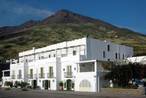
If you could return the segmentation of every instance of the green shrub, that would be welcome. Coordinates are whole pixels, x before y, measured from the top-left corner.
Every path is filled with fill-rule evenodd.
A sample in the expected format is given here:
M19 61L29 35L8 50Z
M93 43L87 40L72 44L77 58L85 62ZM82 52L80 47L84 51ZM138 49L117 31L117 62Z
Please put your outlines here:
M7 81L5 82L5 86L8 86L12 88L13 86L13 82Z
M26 88L29 84L26 82L21 82L20 86L22 87L20 88Z
M63 82L61 80L59 83L59 86L63 86Z
M21 83L19 81L15 81L14 86L14 87L18 88L16 87L21 86Z

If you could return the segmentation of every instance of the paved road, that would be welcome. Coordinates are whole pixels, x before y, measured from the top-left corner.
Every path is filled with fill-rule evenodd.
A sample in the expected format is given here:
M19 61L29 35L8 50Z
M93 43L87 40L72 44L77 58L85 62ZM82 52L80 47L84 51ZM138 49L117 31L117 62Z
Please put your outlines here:
M39 90L35 90L23 91L19 89L14 89L8 90L0 89L0 98L121 98L125 97L126 98L146 98L145 96L136 96L120 95L104 94L105 95L94 93L85 93L77 92L61 91L53 91Z

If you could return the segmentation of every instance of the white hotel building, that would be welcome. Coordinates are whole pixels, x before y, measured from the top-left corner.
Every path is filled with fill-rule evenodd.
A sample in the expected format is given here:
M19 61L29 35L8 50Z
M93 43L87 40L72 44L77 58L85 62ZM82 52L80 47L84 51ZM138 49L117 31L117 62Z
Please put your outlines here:
M110 61L113 62L117 62L127 58L133 56L133 48L127 46L115 44L107 41L102 41L88 37L89 38L85 37L86 38L77 39L70 41L63 42L41 48L36 49L34 48L31 50L21 52L20 51L18 60L11 60L10 66L10 70L6 70L6 71L10 71L10 75L11 76L7 77L4 75L5 71L3 71L3 86L5 81L11 81L14 83L17 81L23 81L28 82L31 86L35 87L38 86L42 89L54 90L58 90L59 88L59 83L62 81L64 85L64 89L69 90L79 91L83 91L96 92L100 90L100 74L101 70L98 65L100 65L98 61L102 61L106 62Z

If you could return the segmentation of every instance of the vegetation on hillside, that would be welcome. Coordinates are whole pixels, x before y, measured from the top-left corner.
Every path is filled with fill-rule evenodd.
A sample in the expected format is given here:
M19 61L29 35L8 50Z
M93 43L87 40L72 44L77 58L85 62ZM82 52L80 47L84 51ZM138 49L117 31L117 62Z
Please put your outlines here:
M43 47L48 45L57 43L59 42L71 40L87 36L87 35L97 39L103 40L107 40L111 41L115 43L122 44L134 47L135 55L142 55L146 54L146 36L132 31L131 30L119 28L100 20L94 19L84 16L78 14L62 10L64 11L60 11L53 15L39 22L31 21L25 23L17 27L10 27L0 28L0 60L3 60L12 58L16 58L18 53L32 48L33 47L40 48L38 47Z

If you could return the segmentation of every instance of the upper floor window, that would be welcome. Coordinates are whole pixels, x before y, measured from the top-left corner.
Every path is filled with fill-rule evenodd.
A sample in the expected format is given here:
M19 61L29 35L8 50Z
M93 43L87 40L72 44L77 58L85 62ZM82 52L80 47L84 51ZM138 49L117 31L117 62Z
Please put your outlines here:
M85 63L80 63L79 66L79 72L94 72L95 71L95 67L94 62L89 62Z
M110 45L107 45L107 51L110 51Z
M106 56L105 51L103 51L103 58L107 57Z
M72 72L72 66L68 65L70 66L67 66L67 72Z
M120 52L119 54L119 60L120 58Z
M123 60L125 58L123 53Z
M53 73L53 67L51 65L49 68L49 73Z
M55 53L54 56L55 57L56 57Z
M117 60L118 56L117 53L115 53L115 57Z
M33 69L30 69L30 74L33 74Z
M76 55L76 51L74 49L73 51L73 55Z
M51 55L49 53L49 58L51 58Z

